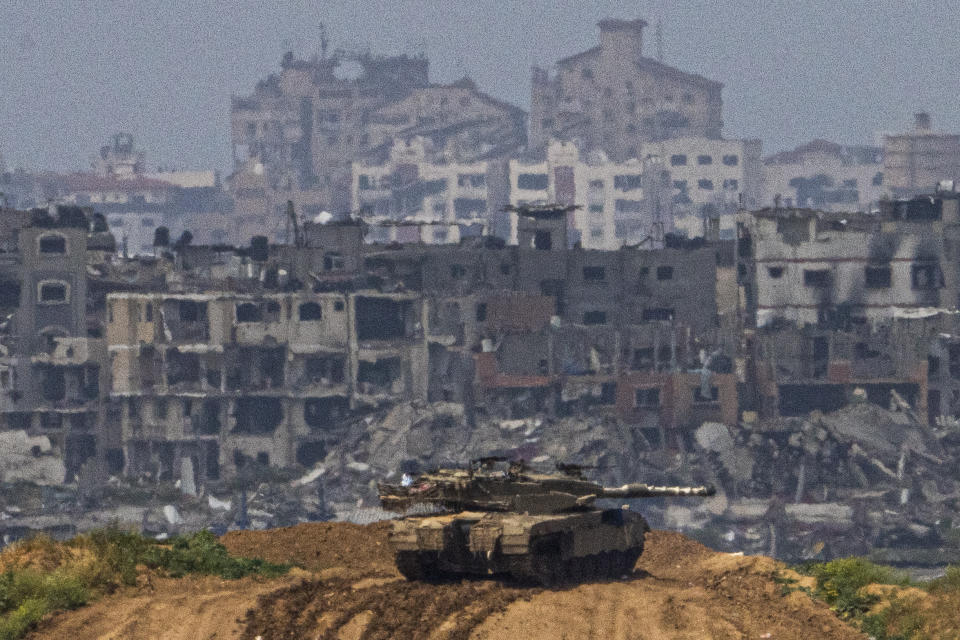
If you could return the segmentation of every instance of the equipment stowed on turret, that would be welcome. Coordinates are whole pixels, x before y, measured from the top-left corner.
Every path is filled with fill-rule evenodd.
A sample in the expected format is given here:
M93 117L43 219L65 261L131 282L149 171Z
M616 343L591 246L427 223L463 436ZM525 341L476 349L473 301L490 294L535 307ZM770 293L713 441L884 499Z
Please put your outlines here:
M491 457L474 460L466 469L443 469L419 475L402 485L379 484L380 502L388 510L403 512L415 505L433 505L442 513L423 516L408 516L394 521L390 537L399 571L409 579L429 579L449 575L507 574L516 578L551 585L566 582L615 577L631 573L643 549L644 535L650 528L642 516L624 508L602 509L593 505L597 499L613 498L617 499L714 495L713 487L662 487L636 483L609 488L587 480L580 465L558 465L559 473L548 474L531 472L523 462L506 464L505 458Z

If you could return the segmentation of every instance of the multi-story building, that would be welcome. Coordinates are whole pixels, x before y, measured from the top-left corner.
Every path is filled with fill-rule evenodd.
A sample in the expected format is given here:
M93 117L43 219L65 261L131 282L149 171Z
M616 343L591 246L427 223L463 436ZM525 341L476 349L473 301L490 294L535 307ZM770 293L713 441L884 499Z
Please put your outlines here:
M198 243L247 242L229 216L232 207L223 190L217 173L213 171L145 171L145 153L136 149L131 135L120 133L112 137L110 144L103 147L93 164L93 172L78 172L67 174L48 172L33 174L23 172L10 176L10 195L19 207L46 207L51 203L94 209L105 217L110 231L118 241L117 250L128 255L149 255L154 253L153 239L155 228L166 226L175 240L188 228Z
M929 357L939 358L947 348L911 323L958 307L960 272L950 254L960 237L960 200L954 192L933 197L882 201L879 214L831 213L800 209L765 209L738 216L738 271L745 326L744 341L747 351L750 398L741 398L748 407L754 402L763 413L796 415L813 409L834 410L847 402L854 388L862 388L870 400L885 404L894 390L924 416L928 408ZM938 394L947 380L939 381Z
M791 151L780 152L764 159L763 174L763 194L758 206L771 206L777 202L786 207L804 207L827 211L872 211L887 191L884 179L883 152L881 147L841 145L824 140L814 140Z
M653 157L642 162L634 159L623 162L611 162L603 152L581 153L572 142L551 141L543 159L514 158L509 162L510 203L514 206L555 202L576 207L568 212L571 241L586 249L612 250L629 243L652 248L662 246L663 238L673 227L669 176L659 158ZM516 217L512 217L508 238L510 243L517 243Z
M930 116L926 113L917 113L915 117L914 130L906 133L885 135L883 139L884 181L887 188L895 196L911 196L934 191L942 181L960 181L960 134L939 133L932 129Z
M436 152L468 162L486 157L503 156L525 144L525 112L480 92L472 81L465 79L449 85L430 84L426 57L380 57L340 52L301 61L289 53L284 56L280 72L260 82L251 96L234 98L231 107L232 140L235 169L231 182L238 214L262 232L273 229L273 221L282 221L287 200L310 218L325 210L338 214L351 210L352 163L390 148L394 138L410 139L417 135L430 140ZM343 61L357 62L362 70L358 78L340 78L335 73Z
M643 144L642 151L645 158L656 157L661 158L665 172L669 171L672 186L673 222L676 232L691 238L704 237L731 239L735 236L735 213L738 209L758 207L762 194L763 177L761 159L761 142L757 140L727 140L698 137L686 138L667 139Z
M3 291L11 297L18 291L19 299L15 309L4 325L0 345L0 415L7 427L49 437L55 451L64 461L67 481L74 480L88 461L110 444L103 430L101 391L109 382L105 344L95 320L88 317L87 302L88 222L81 211L72 206L59 209L55 218L42 210L35 211L28 222L13 232L18 250L6 256L13 259L3 266L18 275L17 283L7 282Z
M722 125L721 84L700 76L684 72L643 55L642 43L645 20L605 19L599 22L600 45L558 61L554 75L539 67L533 70L529 134L531 151L543 152L551 139L576 140L587 151L601 149L617 162L640 157L643 142L678 137L720 138Z
M352 168L352 200L358 216L369 225L368 240L375 242L458 242L461 238L485 233L492 217L498 215L507 202L507 185L505 163L501 160L479 160L471 162L445 161L434 154L431 140L418 136L408 140L395 138L389 148L389 155L381 161L373 159L354 162Z

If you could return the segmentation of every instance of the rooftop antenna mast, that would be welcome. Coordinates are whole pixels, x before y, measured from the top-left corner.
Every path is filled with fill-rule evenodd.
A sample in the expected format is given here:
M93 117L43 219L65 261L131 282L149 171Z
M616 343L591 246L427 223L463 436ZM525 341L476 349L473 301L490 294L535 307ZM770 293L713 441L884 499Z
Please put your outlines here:
M326 56L329 44L329 40L325 23L321 22L319 26L321 53L322 58L326 59Z
M663 43L663 39L662 20L658 18L656 28L656 40L657 58L658 62L663 63L664 61Z

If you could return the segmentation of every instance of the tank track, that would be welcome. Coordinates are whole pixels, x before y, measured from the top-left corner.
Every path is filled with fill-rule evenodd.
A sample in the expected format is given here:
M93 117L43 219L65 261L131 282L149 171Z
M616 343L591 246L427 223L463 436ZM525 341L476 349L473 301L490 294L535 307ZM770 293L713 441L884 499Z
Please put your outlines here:
M601 580L618 579L624 575L630 576L643 549L632 548L622 551L612 550L586 556L574 557L561 560L554 557L531 558L526 567L511 570L511 575L518 580L535 582L547 587Z
M574 557L561 560L555 556L519 556L511 562L508 571L510 577L519 582L537 584L548 587L602 580L618 579L632 574L643 548L631 548L623 551L608 551L586 556ZM476 574L472 572L449 571L441 569L437 552L400 551L396 553L395 560L398 571L408 580L431 582Z

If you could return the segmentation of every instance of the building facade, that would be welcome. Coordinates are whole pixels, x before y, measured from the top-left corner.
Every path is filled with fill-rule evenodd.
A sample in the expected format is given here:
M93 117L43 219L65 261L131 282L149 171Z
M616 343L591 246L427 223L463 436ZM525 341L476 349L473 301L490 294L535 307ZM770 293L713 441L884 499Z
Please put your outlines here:
M587 151L602 149L613 160L619 162L642 157L640 148L643 142L679 137L720 138L722 125L722 84L697 75L684 72L643 55L643 30L647 23L642 20L605 19L599 22L600 45L558 61L554 74L539 68L533 69L529 137L529 149L539 153L546 149L551 139L576 140Z
M917 113L915 117L914 130L906 133L885 135L883 139L884 180L892 195L908 197L934 191L942 181L960 181L960 135L933 131L929 113Z

